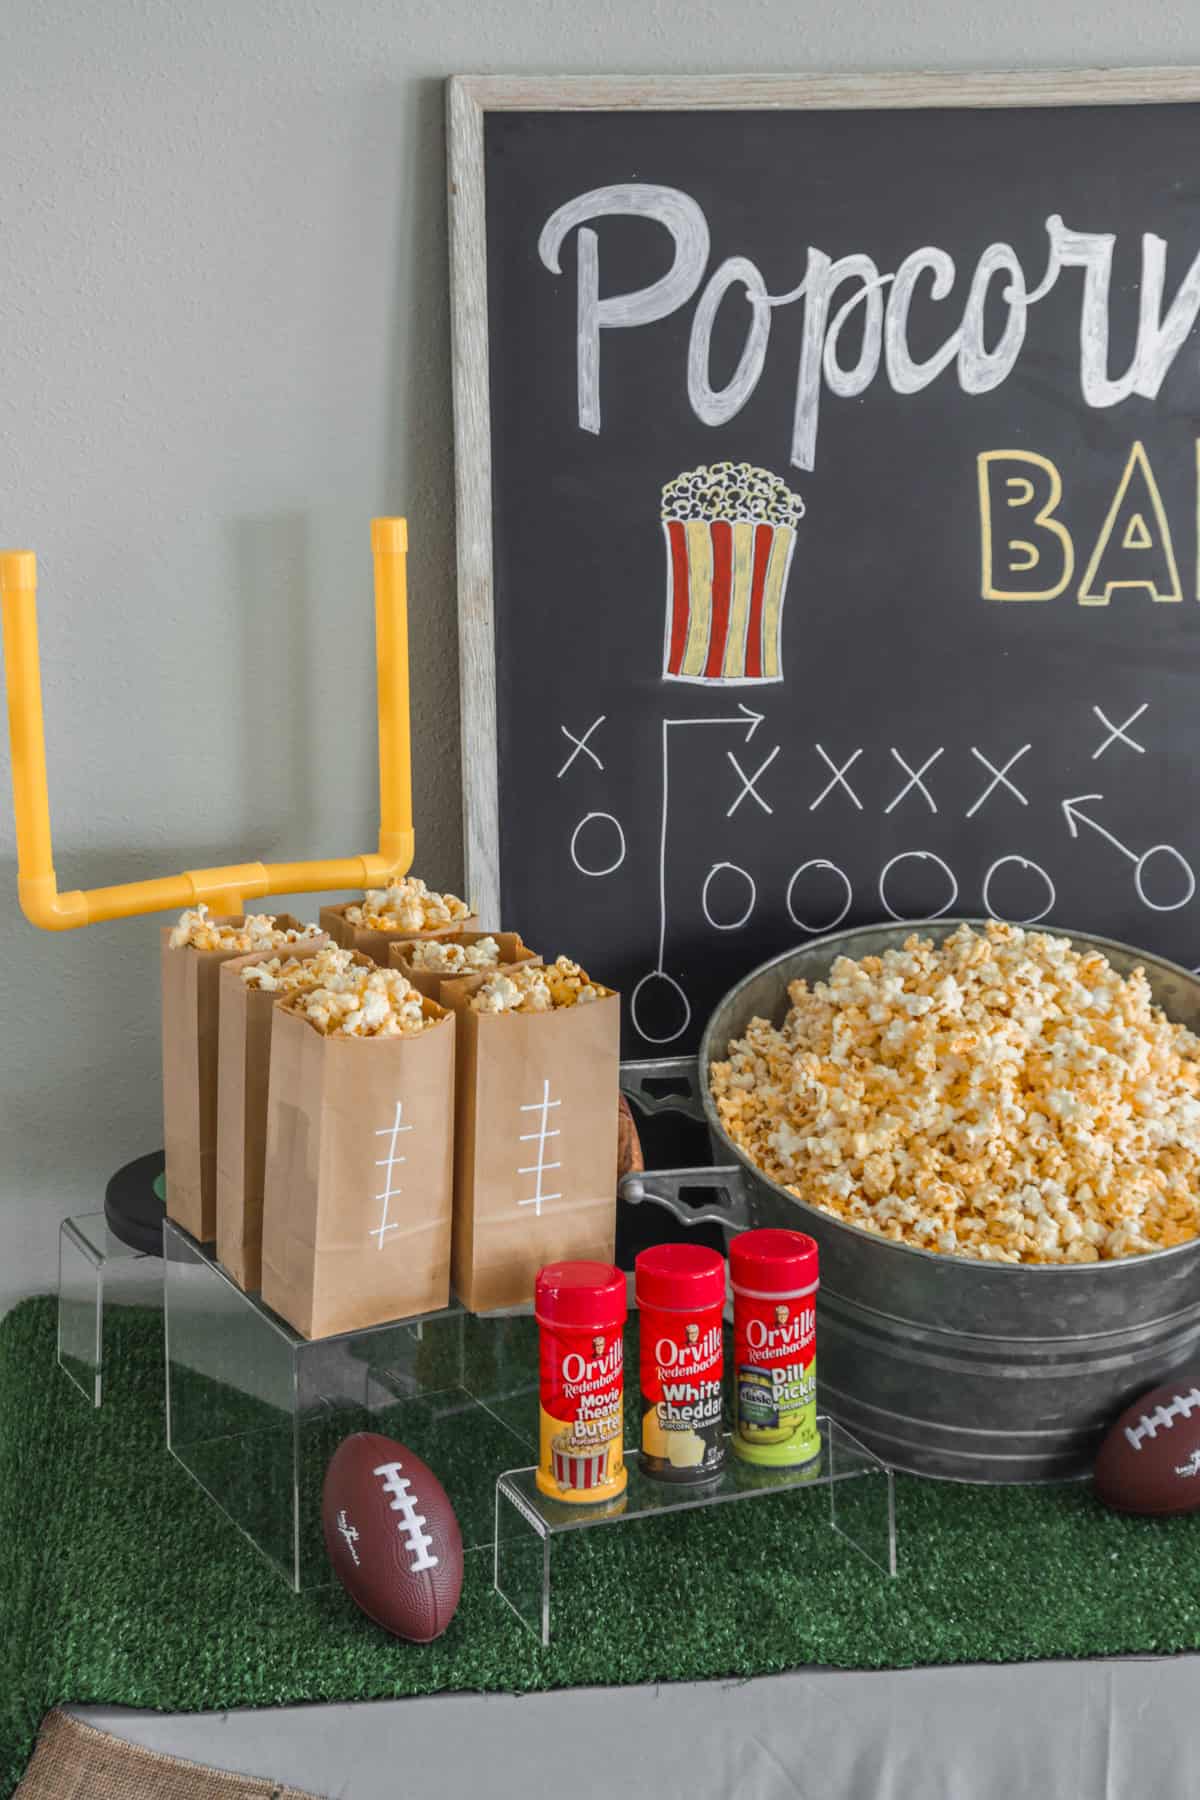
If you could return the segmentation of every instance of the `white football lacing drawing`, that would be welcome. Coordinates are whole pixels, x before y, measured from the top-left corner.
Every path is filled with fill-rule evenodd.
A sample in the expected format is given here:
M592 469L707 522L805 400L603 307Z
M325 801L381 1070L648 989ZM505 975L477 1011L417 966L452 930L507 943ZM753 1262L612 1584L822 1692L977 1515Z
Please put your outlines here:
M418 1501L410 1492L409 1479L401 1474L403 1466L399 1461L376 1467L374 1474L382 1479L384 1490L390 1497L390 1509L401 1515L400 1524L410 1556L410 1572L415 1573L438 1566L438 1558L430 1553L433 1539L422 1530L427 1521L417 1510Z
M537 1143L537 1160L535 1164L519 1167L517 1173L521 1176L533 1174L536 1178L535 1191L532 1196L517 1201L518 1206L533 1206L537 1217L541 1217L543 1205L562 1198L562 1192L546 1193L543 1189L543 1178L545 1174L562 1166L560 1161L547 1161L545 1153L548 1141L561 1135L559 1129L549 1128L549 1112L561 1105L561 1099L550 1099L551 1085L549 1079L544 1078L542 1098L538 1101L521 1105L519 1109L522 1113L533 1112L540 1114L538 1129L532 1133L520 1133L519 1142L533 1141Z
M1182 1477L1192 1477L1200 1474L1200 1449L1195 1449L1192 1453L1187 1463L1175 1467L1175 1475Z
M379 1129L373 1135L390 1137L388 1156L383 1159L377 1159L375 1165L385 1170L385 1188L374 1197L383 1203L379 1225L367 1234L376 1237L378 1250L382 1251L387 1233L400 1230L399 1223L389 1221L389 1211L390 1199L399 1197L404 1189L392 1185L393 1170L406 1162L407 1157L397 1154L397 1139L401 1133L411 1131L414 1127L402 1123L403 1103L398 1101L395 1106L395 1116L391 1126Z
M1154 1439L1159 1428L1170 1429L1177 1417L1188 1418L1193 1408L1200 1406L1200 1389L1193 1387L1187 1395L1175 1395L1168 1406L1158 1405L1151 1414L1143 1414L1135 1426L1125 1428L1125 1436L1134 1450L1140 1451L1145 1438Z

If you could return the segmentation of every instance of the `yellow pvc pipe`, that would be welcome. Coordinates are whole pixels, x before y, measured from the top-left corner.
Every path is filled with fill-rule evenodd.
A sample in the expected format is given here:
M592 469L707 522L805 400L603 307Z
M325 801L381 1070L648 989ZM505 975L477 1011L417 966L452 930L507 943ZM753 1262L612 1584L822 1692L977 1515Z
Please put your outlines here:
M378 745L380 779L380 857L403 864L404 873L411 865L414 839L412 811L407 608L407 526L404 518L382 518L372 521L372 546L375 570Z
M59 893L53 864L36 613L37 559L32 551L0 551L0 621L3 636L18 858L18 894L24 915L41 928L59 930L207 902L215 912L239 913L248 899L381 885L408 872L413 858L406 589L407 529L404 519L378 519L371 523L375 578L381 826L378 854L276 864L249 863L183 872L178 875L82 891Z

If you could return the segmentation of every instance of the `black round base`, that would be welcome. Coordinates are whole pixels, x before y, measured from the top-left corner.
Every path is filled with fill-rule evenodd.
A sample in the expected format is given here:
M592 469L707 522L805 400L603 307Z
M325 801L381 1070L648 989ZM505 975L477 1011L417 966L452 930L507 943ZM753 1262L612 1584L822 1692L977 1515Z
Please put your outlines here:
M166 1205L160 1195L165 1165L164 1151L158 1150L127 1163L112 1175L106 1187L104 1209L108 1227L121 1242L140 1253L155 1256L162 1256L162 1228Z

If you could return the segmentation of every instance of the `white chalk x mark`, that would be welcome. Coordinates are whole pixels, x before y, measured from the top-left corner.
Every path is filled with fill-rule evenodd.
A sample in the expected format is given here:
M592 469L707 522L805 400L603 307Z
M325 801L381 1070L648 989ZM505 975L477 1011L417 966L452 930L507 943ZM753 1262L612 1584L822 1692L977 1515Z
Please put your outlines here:
M741 790L727 810L725 817L730 818L747 796L753 799L767 816L773 815L773 808L758 791L757 783L779 754L781 746L777 745L769 754L752 775L747 776L735 755L730 751L726 751L726 756L742 783Z
M1109 734L1092 754L1091 760L1098 760L1111 744L1120 741L1140 755L1145 753L1145 746L1126 734L1129 728L1147 711L1149 703L1144 701L1120 726L1114 726L1099 706L1093 705L1092 710L1101 724L1106 728Z
M910 778L884 809L885 816L890 814L901 802L911 790L916 789L924 798L933 814L937 814L938 807L922 778L944 753L944 747L939 747L921 766L919 770L914 771L900 753L894 747L890 747L890 754Z
M1028 743L1011 756L1002 769L998 769L975 745L970 746L972 755L990 772L993 778L965 814L970 819L980 810L998 785L1006 787L1023 806L1028 806L1029 802L1027 797L1008 776L1008 772L1032 747Z
M862 747L856 748L846 762L838 767L820 743L813 745L818 754L832 772L832 779L815 799L810 803L809 812L815 811L838 786L843 788L857 810L863 811L862 802L846 778L846 773L863 753Z
M556 779L561 780L581 753L586 754L601 772L605 767L596 751L591 748L588 741L606 719L606 715L599 715L579 738L564 725L560 723L560 732L575 746L557 773Z

